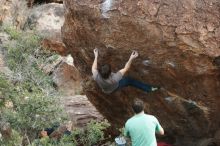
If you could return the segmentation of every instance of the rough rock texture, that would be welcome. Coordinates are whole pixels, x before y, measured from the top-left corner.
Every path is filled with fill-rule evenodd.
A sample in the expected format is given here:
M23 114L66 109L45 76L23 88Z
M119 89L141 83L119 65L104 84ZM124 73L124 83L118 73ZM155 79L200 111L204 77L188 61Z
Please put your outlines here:
M84 81L84 90L89 99L96 107L112 124L122 126L124 123L132 114L131 104L134 98L141 98L148 104L150 113L158 117L166 131L166 136L171 139L178 145L199 145L201 139L212 138L220 126L220 65L220 2L216 0L128 0L67 0L64 2L65 8L65 21L62 31L63 40L68 50L74 58L74 62L80 73ZM134 61L128 75L140 80L153 84L160 85L167 89L171 93L168 98L164 99L167 95L165 92L152 93L146 94L140 91L130 87L109 95L103 94L91 78L91 68L94 57L93 50L96 47L100 48L99 64L107 62L111 64L114 71L122 68L127 60L132 50L137 50L140 54L139 58Z
M64 18L64 11L63 4L52 3L48 4L40 5L32 9L29 16L28 15L28 19L26 23L26 27L32 29L34 29L48 36L47 37L51 37L55 39L60 40L61 35L60 31L62 24L63 26Z
M29 13L29 8L28 10L27 4L25 0L0 0L1 7L0 8L0 24L5 24L6 26L11 25L15 26L18 29L23 29L23 27Z
M82 93L81 80L80 74L79 74L78 70L74 67L73 62L73 58L69 55L66 57L62 57L61 61L53 67L52 76L53 76L53 80L56 85L58 90L62 93L61 102L64 107L65 110L73 124L74 127L84 127L89 121L94 120L101 120L104 118L103 117L90 102L89 102L87 97L79 94Z
M74 95L76 96L67 96L62 98L62 102L65 107L65 110L68 114L75 127L82 127L86 126L87 123L92 120L103 120L103 117L95 108L88 100L86 96L78 95Z
M57 53L57 54L61 54L59 55L63 56L67 55L66 49L64 44L62 42L54 40L55 39L48 39L46 38L42 40L41 45L45 48Z
M61 60L53 66L51 66L50 72L52 72L52 74L53 80L57 87L57 88L62 95L61 99L61 103L64 107L65 111L68 115L73 124L74 127L80 127L80 128L84 126L91 120L101 120L104 118L88 100L86 96L80 95L79 95L82 91L81 82L81 78L79 73L77 69L74 67L73 63L73 59L70 55L66 57L61 57Z
M60 91L66 96L70 96L79 94L82 90L80 82L81 82L81 78L78 71L77 70L74 66L73 63L73 58L70 56L63 58L62 62L60 62L53 72L53 80L57 86L59 91Z
M64 21L64 11L63 4L51 3L50 4L46 4L40 5L32 9L28 18L26 22L25 28L28 29L32 29L36 30L41 34L45 36L45 38L42 42L43 47L46 48L51 49L49 50L55 51L59 54L63 56L67 55L67 50L61 39L61 26L63 25Z

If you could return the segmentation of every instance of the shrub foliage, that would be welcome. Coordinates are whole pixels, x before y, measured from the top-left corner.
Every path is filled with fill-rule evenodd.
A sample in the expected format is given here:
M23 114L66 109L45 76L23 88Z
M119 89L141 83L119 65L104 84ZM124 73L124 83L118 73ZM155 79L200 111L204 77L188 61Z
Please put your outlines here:
M98 122L92 121L83 129L76 129L70 133L72 135L64 135L60 140L55 140L48 137L38 139L38 132L55 124L63 122L66 118L59 101L58 94L54 88L52 79L50 75L44 71L45 66L52 63L58 59L58 56L42 48L40 43L43 37L34 32L27 32L19 31L11 27L1 27L0 30L5 32L10 35L10 40L4 46L5 59L8 66L13 74L9 76L0 74L0 124L3 123L9 124L11 129L12 129L9 137L0 136L0 144L6 146L18 146L22 145L39 146L78 146L76 145L90 146L98 143L104 139L104 131L109 125L108 121Z
M29 143L35 139L39 131L46 127L48 127L54 123L61 122L63 121L65 117L63 113L59 104L60 103L57 94L56 90L54 90L53 85L52 78L42 70L43 66L53 61L58 57L54 54L43 49L40 44L42 37L37 34L33 32L20 32L10 27L5 27L2 29L10 35L10 39L8 43L4 45L5 50L4 50L6 58L5 58L7 65L13 73L10 77L0 74L0 96L4 98L1 99L1 110L0 117L2 122L9 123L12 129L19 133L21 137Z

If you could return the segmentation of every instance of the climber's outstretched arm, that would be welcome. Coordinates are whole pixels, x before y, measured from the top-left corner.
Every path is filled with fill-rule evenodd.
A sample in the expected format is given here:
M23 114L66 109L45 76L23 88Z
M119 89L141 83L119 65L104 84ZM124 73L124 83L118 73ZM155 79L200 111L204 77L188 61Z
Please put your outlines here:
M98 49L96 49L98 48L94 49L94 53L95 57L92 67L92 73L95 74L93 73L97 72L97 68L98 54Z
M123 75L129 70L129 69L133 60L134 59L138 57L138 52L137 51L133 51L127 63L126 63L124 68L118 71Z

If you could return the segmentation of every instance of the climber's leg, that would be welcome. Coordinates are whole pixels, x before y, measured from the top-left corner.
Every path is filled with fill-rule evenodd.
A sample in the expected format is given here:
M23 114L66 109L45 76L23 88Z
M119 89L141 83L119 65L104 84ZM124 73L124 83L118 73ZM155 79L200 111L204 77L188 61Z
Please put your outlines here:
M153 86L139 81L131 78L129 77L124 77L124 78L120 80L119 84L119 88L118 89L129 86L133 86L134 87L142 90L146 92L150 92L155 91L159 88L157 87L155 87Z

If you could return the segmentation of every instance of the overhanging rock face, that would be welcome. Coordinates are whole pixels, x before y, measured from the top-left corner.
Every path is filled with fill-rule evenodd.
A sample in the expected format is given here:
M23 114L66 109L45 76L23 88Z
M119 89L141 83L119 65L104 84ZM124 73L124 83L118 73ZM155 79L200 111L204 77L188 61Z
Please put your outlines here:
M64 2L65 8L65 21L62 31L63 40L68 50L74 58L74 62L84 80L84 90L89 99L96 107L112 124L122 126L127 119L132 115L131 105L134 98L141 98L149 107L148 111L159 119L166 131L167 136L173 137L179 145L187 145L191 142L198 144L199 139L212 138L220 128L220 62L220 2L216 0L129 0L67 0ZM136 89L130 87L109 95L103 94L96 84L91 78L91 68L94 57L93 50L95 47L99 48L100 53L98 62L101 64L106 62L111 64L114 71L121 69L128 59L132 50L137 50L140 55L133 63L128 75L145 82L161 86L170 91L169 95L164 92L150 93L146 94Z

